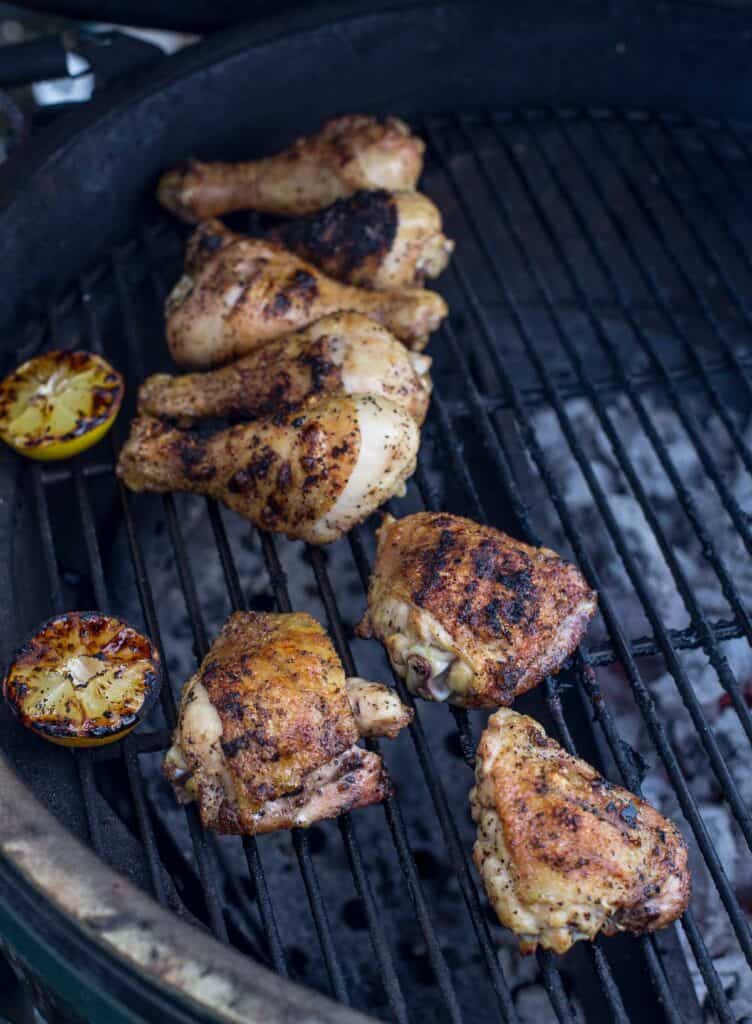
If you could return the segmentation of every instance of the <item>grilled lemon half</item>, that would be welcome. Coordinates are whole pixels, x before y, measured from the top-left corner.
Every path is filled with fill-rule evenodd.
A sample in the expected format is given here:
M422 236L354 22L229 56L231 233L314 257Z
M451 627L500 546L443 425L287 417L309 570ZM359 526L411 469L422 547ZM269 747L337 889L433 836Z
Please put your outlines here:
M55 351L44 353L23 364L0 383L0 438L20 453L38 460L57 460L67 458L88 449L105 435L114 421L121 406L124 389L122 376L98 355L83 351Z
M149 640L121 620L94 612L70 612L49 620L18 650L3 682L3 693L11 708L23 724L49 741L68 746L81 747L107 744L126 735L149 710L159 691L161 680L161 666L158 653Z

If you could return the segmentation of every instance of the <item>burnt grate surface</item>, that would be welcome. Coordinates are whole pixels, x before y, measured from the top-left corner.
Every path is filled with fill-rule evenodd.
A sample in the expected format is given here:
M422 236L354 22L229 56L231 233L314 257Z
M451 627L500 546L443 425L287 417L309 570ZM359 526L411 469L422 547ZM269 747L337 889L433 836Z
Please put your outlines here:
M19 636L58 609L94 606L117 613L145 629L161 647L169 675L160 712L119 746L72 756L8 726L1 736L19 770L63 821L165 904L274 969L383 1019L461 1021L736 1020L752 1012L752 895L749 745L752 738L752 518L752 319L752 225L746 200L752 181L752 139L741 127L638 114L531 111L480 118L436 117L416 126L430 142L424 189L439 203L458 252L440 284L453 315L432 343L435 390L416 475L395 513L438 507L477 518L574 558L601 594L601 614L571 666L518 703L557 738L675 817L690 843L696 884L691 909L679 926L647 939L616 938L557 957L521 958L488 909L471 864L473 834L467 803L475 743L486 716L420 704L412 732L380 746L398 791L394 801L308 830L243 840L204 835L193 810L178 808L158 772L181 686L232 608L306 609L328 623L348 673L388 679L388 665L378 645L353 639L374 549L375 519L323 551L260 533L198 496L132 496L117 486L110 470L131 414L137 381L169 366L160 308L181 267L182 237L148 205L133 240L110 255L26 335L28 352L53 343L99 349L125 373L131 395L111 440L67 466L21 469L14 575L28 584L18 595Z

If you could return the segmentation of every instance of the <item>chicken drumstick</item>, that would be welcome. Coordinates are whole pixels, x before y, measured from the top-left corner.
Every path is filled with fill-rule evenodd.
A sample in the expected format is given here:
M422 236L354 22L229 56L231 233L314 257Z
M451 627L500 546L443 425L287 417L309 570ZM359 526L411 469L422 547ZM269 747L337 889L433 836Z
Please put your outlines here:
M363 313L382 324L410 348L420 350L447 314L446 302L436 293L419 288L380 292L340 284L278 245L262 240L243 238L218 249L201 266L195 276L186 274L180 279L168 297L165 309L168 345L173 358L181 366L202 369L232 361L269 341L311 324L327 314L347 310Z
M404 482L414 471L420 433L413 417L387 399L364 395L353 397L328 397L304 410L287 416L238 425L205 438L169 426L162 421L149 417L136 418L118 461L117 474L131 490L153 492L187 491L214 497L262 528L320 545L337 539L395 494L404 491Z
M176 419L183 426L203 417L251 418L287 414L310 400L327 395L370 394L385 397L406 410L420 426L425 417L431 392L430 357L409 351L384 328L363 314L347 312L327 315L305 329L264 345L237 361L214 371L176 376L160 374L147 378L139 390L139 414Z
M160 180L156 194L162 204L181 219L192 222L236 210L254 210L284 216L300 216L322 209L338 199L363 189L413 190L422 170L424 142L412 134L405 123L395 118L387 118L383 123L370 116L350 115L327 121L318 134L297 139L289 148L272 157L244 163L208 163L192 161L165 173Z

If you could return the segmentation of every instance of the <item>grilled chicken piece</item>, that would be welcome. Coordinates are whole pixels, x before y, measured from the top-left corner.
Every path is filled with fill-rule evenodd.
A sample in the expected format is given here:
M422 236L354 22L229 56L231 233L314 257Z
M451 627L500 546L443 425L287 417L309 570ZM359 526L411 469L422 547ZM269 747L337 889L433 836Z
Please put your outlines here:
M556 672L578 644L596 610L596 596L577 569L550 550L529 546L489 527L446 513L421 513L397 520L387 515L378 533L378 552L370 582L367 611L356 632L363 637L375 636L385 644L393 667L412 692L428 700L446 701L466 708L505 705L540 682L545 675Z
M290 416L237 425L205 438L172 427L157 418L137 417L118 460L117 474L131 490L153 492L187 491L212 496L262 528L320 545L337 539L395 494L404 493L404 481L414 472L420 432L413 417L387 399L364 395L353 397L329 397Z
M537 945L564 954L579 939L594 939L600 931L609 936L620 930L641 933L656 931L677 919L687 907L690 891L687 849L678 829L651 806L629 792L606 781L589 764L566 753L533 719L502 708L491 717L477 750L476 785L470 795L473 818L478 828L473 858L500 921L519 936L521 952L533 952Z
M431 392L430 357L409 351L384 328L363 314L344 312L326 316L300 331L264 345L236 362L214 371L176 376L158 374L148 378L139 390L139 414L172 418L184 426L204 417L254 418L288 413L313 399L326 395L368 394L385 397L406 410L421 425L425 417Z
M395 118L387 118L383 123L370 116L350 115L327 121L317 135L297 139L289 148L272 157L244 163L207 163L191 161L164 174L160 180L157 191L158 200L175 215L186 221L193 222L235 210L253 210L285 216L301 216L326 207L338 199L364 189L410 190L414 188L422 170L424 142L412 134L405 123Z
M403 704L396 692L389 687L356 677L349 677L346 682L348 696L360 735L369 738L385 737L393 738L412 721L413 711Z
M163 768L181 802L197 801L203 826L222 832L252 834L302 826L386 799L391 790L381 758L356 746L360 730L349 700L347 682L339 659L323 627L307 614L261 614L246 612L231 615L195 674L184 687L177 728ZM382 719L383 730L369 735L394 735L411 720L411 712L398 701L392 707L392 717Z
M331 313L347 310L360 312L376 320L412 349L421 349L447 314L446 302L436 293L418 288L386 292L359 289L336 282L280 246L262 240L242 239L221 248L202 265L195 277L184 275L167 298L166 309L168 347L176 363L182 366L202 369L222 364L246 354L266 342L302 328Z
M445 269L455 244L443 234L440 212L432 201L418 192L390 192L378 190L358 193L308 217L291 221L267 234L267 238L312 263L332 278L356 286L387 290L420 284L428 277L436 277ZM212 219L199 224L190 241L186 253L186 273L194 273L220 249L243 237L229 230L220 220Z

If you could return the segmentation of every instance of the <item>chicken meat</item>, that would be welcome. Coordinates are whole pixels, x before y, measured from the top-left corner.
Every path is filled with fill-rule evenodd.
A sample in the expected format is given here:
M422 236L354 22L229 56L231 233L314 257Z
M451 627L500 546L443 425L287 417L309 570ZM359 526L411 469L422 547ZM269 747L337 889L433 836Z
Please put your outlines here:
M413 417L388 399L362 395L353 397L327 397L299 412L237 425L206 437L176 428L157 418L137 417L118 460L117 475L132 491L158 492L187 491L214 497L261 528L320 545L337 539L395 494L404 493L404 482L414 471L420 431Z
M244 419L287 414L324 395L345 395L368 394L387 398L406 410L420 426L425 418L431 393L430 356L409 351L384 328L363 314L345 312L328 315L306 328L264 345L237 361L213 371L175 376L158 374L148 378L140 388L138 402L139 414L175 419L183 427L200 418L217 417Z
M266 234L267 239L280 244L316 266L329 276L344 283L381 290L391 290L420 284L428 277L436 277L445 269L455 244L443 234L440 212L432 201L418 192L389 192L385 190L358 193L308 217L293 220ZM193 234L186 251L186 273L194 273L220 249L243 237L227 228L221 221L211 219L201 223Z
M412 714L388 688L373 682L375 711L361 707L354 714L345 673L325 630L307 613L277 614L237 612L225 624L199 668L183 689L177 728L163 768L180 802L197 802L203 826L224 833L257 834L311 824L386 799L391 788L380 756L356 746L360 735L393 736L411 721ZM357 693L365 683L352 679Z
M364 189L410 190L414 188L422 170L424 142L412 134L405 123L395 118L388 118L382 122L370 116L350 115L329 120L316 135L297 139L290 147L274 156L249 162L233 163L190 161L164 174L158 183L157 195L160 202L175 215L186 221L193 222L237 210L254 210L284 216L305 215L328 206L336 200Z
M592 766L561 749L533 719L504 708L492 715L477 749L476 785L470 795L472 813L478 829L473 858L500 922L518 935L522 952L533 952L537 946L562 954L575 942L621 931L640 933L656 931L677 919L686 909L691 891L686 848L679 830L655 809L631 793L604 780Z
M381 323L410 348L420 350L447 314L446 302L435 292L418 288L381 292L348 286L334 280L279 245L262 240L242 238L220 248L200 266L195 276L184 274L168 297L165 309L168 347L175 362L184 367L203 369L237 359L268 341L302 328L331 313L348 310L362 313Z
M393 668L415 695L467 707L486 707L510 704L517 696L537 685L547 674L557 672L579 642L597 607L596 597L576 567L565 562L551 550L529 546L487 526L447 513L420 513L397 520L387 515L378 533L378 550L369 586L367 612L358 627L359 636L379 638L385 645Z

